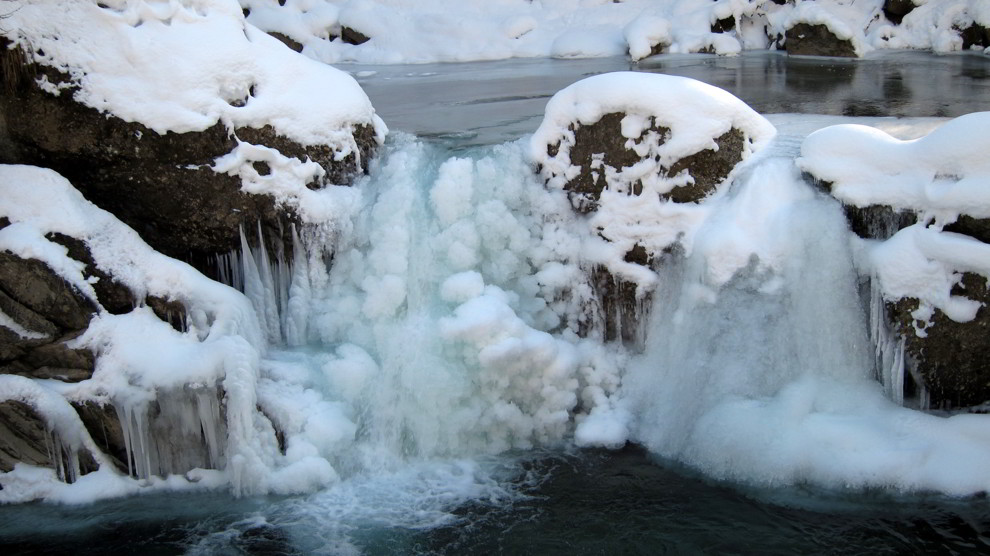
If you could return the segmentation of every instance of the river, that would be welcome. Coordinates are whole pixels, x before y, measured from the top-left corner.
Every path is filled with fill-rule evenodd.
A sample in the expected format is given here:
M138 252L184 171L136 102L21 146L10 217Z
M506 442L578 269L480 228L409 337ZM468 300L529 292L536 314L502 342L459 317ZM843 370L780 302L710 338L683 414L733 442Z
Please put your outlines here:
M990 553L990 507L984 495L962 499L931 493L904 493L894 489L790 484L779 486L712 477L676 461L630 446L614 452L563 447L500 452L436 450L453 455L437 458L401 458L374 466L341 465L343 480L331 488L303 496L232 498L228 493L160 492L78 506L35 504L0 507L0 541L4 554L119 553L170 554L616 554L808 554ZM536 130L550 95L585 76L612 71L635 70L692 77L726 89L768 117L780 129L776 155L794 157L802 137L831 123L863 122L906 135L922 133L949 117L990 108L990 58L972 54L938 56L896 51L856 61L793 57L775 53L749 53L732 58L701 55L656 57L634 64L619 58L583 60L523 60L449 65L343 67L355 75L397 138L389 141L388 158L433 173L454 155L513 161L508 144ZM440 405L457 394L417 388L416 381L450 379L433 368L441 356L408 357L408 349L435 343L418 318L385 322L388 334L409 336L381 343L378 322L343 333L330 345L272 351L269 357L286 368L313 369L324 352L376 336L376 359L419 374L389 377L419 400L387 395L372 399L379 412L396 405L398 416L379 425L401 422L421 447L438 422L447 428L442 415L414 415L432 402ZM752 298L742 288L732 309L742 318L765 318L751 309ZM407 280L428 282L435 277L430 262L408 272ZM366 233L367 254L374 254L374 222L355 223L356 234ZM423 193L437 177L411 177L407 186ZM376 195L382 200L406 193L382 182ZM353 275L359 265L341 261L340 266ZM374 215L388 230L391 214ZM341 288L348 295L360 288L345 283ZM423 319L437 310L426 302ZM406 446L409 438L385 439ZM327 297L338 304L347 296Z

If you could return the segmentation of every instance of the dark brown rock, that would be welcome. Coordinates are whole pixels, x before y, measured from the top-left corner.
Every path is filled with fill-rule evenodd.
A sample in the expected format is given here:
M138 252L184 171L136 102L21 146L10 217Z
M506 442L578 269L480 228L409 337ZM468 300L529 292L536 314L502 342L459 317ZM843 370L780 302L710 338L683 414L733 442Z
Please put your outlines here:
M46 338L39 341L42 343L52 340L59 332L58 327L50 321L12 298L0 288L0 310L22 327L29 331L43 334Z
M124 473L128 473L126 444L124 434L116 411L111 404L89 400L84 402L72 402L73 406L97 447L107 456L116 468Z
M5 251L0 253L0 290L35 313L42 316L64 330L80 330L86 327L97 308L94 304L42 262L32 259L23 259Z
M665 197L677 203L699 202L713 192L717 185L726 179L732 170L741 160L745 140L743 133L739 130L734 128L715 139L718 150L706 149L684 158L672 165L669 171L669 175L676 175L684 170L694 178L694 183L675 188Z
M961 215L955 223L943 227L944 231L967 235L985 243L990 243L990 219L984 219L976 218L966 215Z
M184 305L180 301L166 299L156 296L148 296L145 300L146 305L150 307L158 318L165 322L169 323L174 329L181 332L187 330L187 311Z
M48 446L49 442L47 425L41 417L29 406L23 402L12 400L0 402L0 471L10 472L16 463L21 462L31 465L53 467Z
M888 312L895 324L896 330L906 339L905 348L928 393L931 407L945 409L970 407L990 402L990 358L986 357L990 350L990 310L985 305L981 307L973 321L962 323L951 320L941 311L936 309L931 325L924 329L926 335L922 337L915 333L915 326L923 323L916 323L910 313L918 308L917 299L903 299L888 306ZM985 302L990 300L986 278L974 273L964 273L959 289L953 293Z
M93 353L86 349L75 349L68 347L67 343L79 336L81 333L71 333L55 342L37 347L29 351L21 360L35 370L31 376L35 378L58 378L70 382L76 382L90 378L95 367L95 359Z
M613 275L605 268L597 267L591 271L590 282L596 298L600 304L598 310L603 339L610 342L618 341L630 345L636 345L639 339L644 307L648 306L649 294L643 299L637 298L637 285Z
M277 39L288 47L296 52L302 52L303 48L302 44L295 40L282 33L274 32L269 31L268 34Z
M625 115L621 113L604 114L594 125L574 125L574 143L569 152L571 163L581 167L581 172L564 186L575 208L582 212L589 212L595 210L602 192L605 188L604 167L610 167L616 170L632 166L641 161L641 157L633 150L626 147L627 138L621 134L621 122ZM716 186L722 182L741 159L745 140L742 132L734 128L714 140L719 150L703 150L674 163L670 168L663 171L664 176L674 176L685 170L694 178L694 183L675 188L663 197L677 202L699 202L713 192ZM654 123L647 129L657 133L666 140L670 134L670 130ZM629 194L638 195L642 193L642 183L632 184ZM560 144L547 146L550 156L557 156ZM601 159L601 167L593 171L592 164L597 159Z
M63 450L57 438L50 433L47 423L31 406L16 400L0 401L0 471L7 472L12 470L15 464L21 462L31 465L54 468L65 482L73 482L75 478L75 466L71 464L70 454ZM97 469L98 465L92 455L84 449L77 454L80 474L85 474Z
M370 40L371 38L358 31L349 27L343 26L341 29L340 37L343 42L354 45L360 45Z
M978 24L974 23L963 29L958 30L963 42L962 49L967 50L975 46L982 48L990 47L990 29Z
M911 12L916 7L913 0L885 0L882 9L887 19L891 22L898 25L902 22L904 16Z
M69 257L84 264L83 274L86 279L96 279L91 282L100 305L109 312L113 314L124 314L133 309L135 305L134 295L128 288L98 267L87 245L82 240L56 232L47 234L46 238L51 241L67 248Z
M897 211L887 205L873 205L863 208L847 205L843 205L844 210L852 231L862 238L886 240L893 236L896 232L917 222L917 215L913 211L907 210Z
M711 26L711 33L723 33L731 31L735 28L735 19L733 16L729 16L729 17L717 20Z
M821 24L811 25L804 23L798 23L785 32L785 49L789 54L798 55L824 56L835 57L857 57L856 53L851 41L840 39L826 26Z

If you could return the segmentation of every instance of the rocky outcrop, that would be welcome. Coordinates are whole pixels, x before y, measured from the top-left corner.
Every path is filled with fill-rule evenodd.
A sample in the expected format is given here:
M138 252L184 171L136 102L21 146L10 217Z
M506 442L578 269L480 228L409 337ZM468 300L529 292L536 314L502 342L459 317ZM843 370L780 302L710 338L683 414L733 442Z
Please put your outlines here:
M565 191L574 209L588 216L591 233L608 244L606 258L588 265L588 283L595 296L582 331L630 344L640 344L645 308L649 306L655 271L669 257L680 256L678 242L692 218L671 217L676 223L657 222L661 214L684 214L703 203L727 183L735 167L774 133L772 125L727 92L688 79L656 75L619 73L588 78L558 93L547 105L547 114L531 143L532 155L547 186ZM632 98L623 96L628 89Z
M786 30L784 47L788 54L799 55L839 57L857 57L854 45L847 39L839 39L826 25L818 24L798 23Z
M990 363L984 355L990 350L990 290L990 216L979 200L989 167L985 162L985 112L959 117L918 140L901 142L858 127L823 129L805 139L799 164L842 204L853 233L872 242L863 244L859 259L864 280L870 281L871 315L878 354L879 376L903 375L906 380L904 395L916 394L921 407L955 409L982 406L990 401ZM903 371L881 367L903 364ZM883 352L896 351L892 358Z
M372 126L359 126L353 131L359 149L338 160L338 154L325 145L304 146L281 135L272 127L227 129L221 122L199 132L160 134L136 122L128 122L73 101L74 85L68 76L50 68L27 62L21 49L10 50L5 40L0 46L0 78L6 85L0 93L0 110L6 126L0 127L0 163L30 164L51 168L68 178L90 201L107 210L137 231L147 243L164 254L192 262L203 269L202 261L238 247L240 225L254 226L258 221L272 234L281 234L287 227L282 224L295 219L294 212L268 196L242 192L241 177L213 171L215 160L231 152L242 142L269 147L286 157L314 161L322 167L326 175L307 184L312 190L330 184L346 184L365 169L377 144ZM43 81L61 88L57 96L38 85ZM263 161L254 163L259 175L266 174ZM249 98L230 99L230 104L247 103Z

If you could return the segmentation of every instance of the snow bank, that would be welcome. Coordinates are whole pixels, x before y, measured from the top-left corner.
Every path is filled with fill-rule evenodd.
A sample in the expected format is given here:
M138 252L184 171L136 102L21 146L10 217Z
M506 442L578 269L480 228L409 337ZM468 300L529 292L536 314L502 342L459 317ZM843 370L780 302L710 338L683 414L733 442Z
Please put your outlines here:
M845 204L857 207L888 206L897 211L907 210L918 215L918 223L902 230L885 242L865 244L864 271L878 278L885 300L894 301L907 297L919 298L922 304L915 317L925 322L932 317L932 308L940 309L953 320L964 323L974 318L981 303L950 293L963 272L974 272L990 278L990 246L969 237L942 231L942 227L954 223L962 214L977 218L990 218L990 162L986 155L990 147L986 132L990 119L990 112L979 112L953 119L922 138L903 142L873 128L851 125L828 127L810 135L803 144L799 165L818 179L831 184L831 194Z
M363 91L349 75L291 52L275 39L245 23L236 0L185 0L181 1L107 0L100 3L82 0L68 2L15 0L4 3L3 35L28 52L37 63L63 71L70 76L74 99L85 105L149 127L158 133L202 131L220 121L229 128L273 126L278 133L304 145L328 145L343 157L357 149L352 133L356 125L373 125L380 141L386 130Z
M941 53L963 48L959 31L974 23L990 26L987 4L981 0L944 0L924 2L905 17L902 25L891 25L882 12L883 0L799 0L781 5L771 0L625 0L619 3L602 0L558 0L535 2L524 0L473 1L427 0L288 0L279 6L265 0L240 0L250 13L246 21L264 30L282 33L304 45L304 54L328 63L347 62L382 64L491 60L518 57L592 57L628 54L637 61L656 49L672 53L707 52L733 56L743 50L774 48L787 29L799 23L824 24L841 39L849 39L860 56L874 49L897 48L933 49ZM339 39L344 26L371 38L358 46ZM712 30L722 25L722 33Z

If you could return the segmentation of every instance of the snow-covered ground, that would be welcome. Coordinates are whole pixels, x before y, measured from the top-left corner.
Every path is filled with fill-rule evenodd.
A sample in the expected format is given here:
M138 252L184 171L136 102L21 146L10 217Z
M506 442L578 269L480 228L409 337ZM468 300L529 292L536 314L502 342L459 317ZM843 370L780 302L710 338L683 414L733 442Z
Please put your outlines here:
M249 11L248 22L264 30L281 33L303 45L305 55L330 63L349 62L385 64L492 60L519 57L597 57L629 54L634 60L648 56L656 45L666 45L666 53L711 52L727 55L776 47L787 29L798 23L825 24L838 38L850 40L859 56L875 49L921 49L945 52L961 50L963 42L958 31L974 23L990 27L990 6L981 0L916 0L917 7L898 25L891 24L882 11L884 0L795 0L781 5L771 0L476 0L287 0L278 3L268 0L240 0ZM371 40L361 45L348 44L339 38L344 27L360 32ZM718 20L731 20L733 29L716 33L711 30Z

